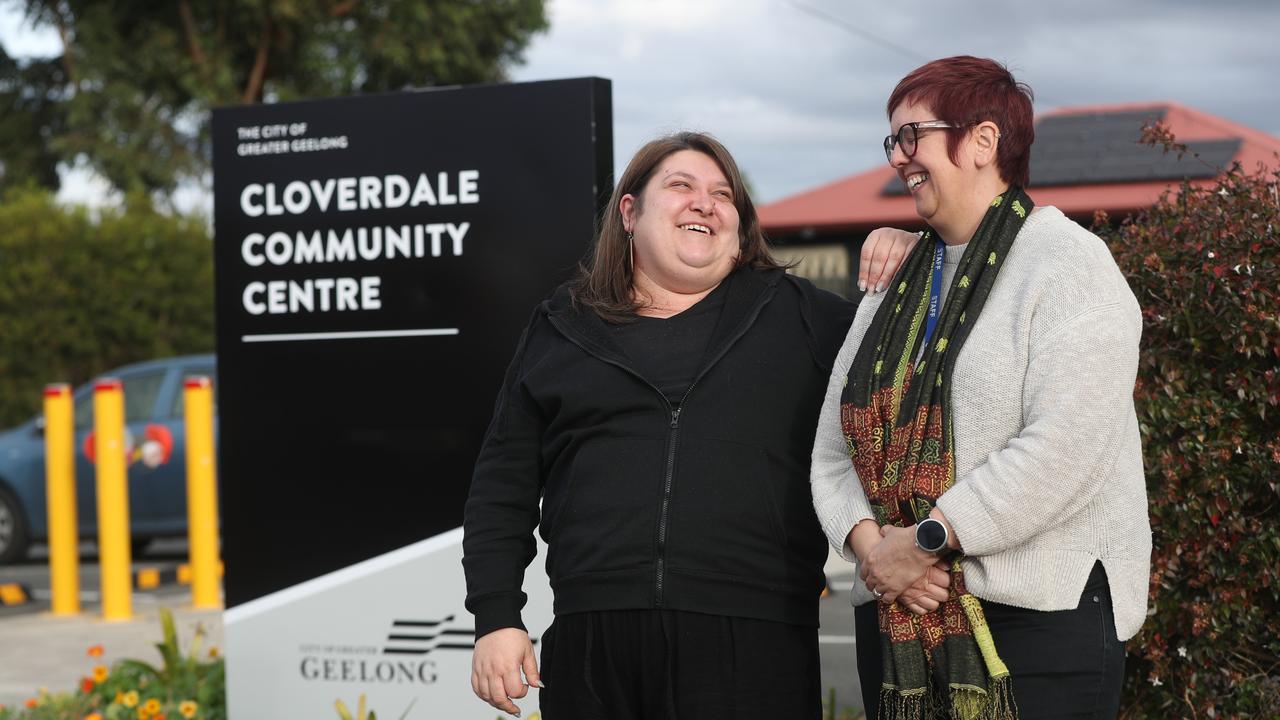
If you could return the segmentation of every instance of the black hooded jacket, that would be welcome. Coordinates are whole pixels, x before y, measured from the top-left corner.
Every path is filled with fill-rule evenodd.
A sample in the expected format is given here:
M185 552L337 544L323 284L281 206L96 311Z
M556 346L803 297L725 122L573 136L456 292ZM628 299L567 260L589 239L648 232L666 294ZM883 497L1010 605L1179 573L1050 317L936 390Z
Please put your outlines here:
M464 519L464 565L468 590L466 606L476 617L476 637L503 627L521 627L523 571L535 555L534 527L548 544L547 566L557 615L594 610L664 608L816 626L827 544L813 511L808 474L815 427L833 359L853 318L855 305L780 270L735 270L702 368L678 405L636 372L600 317L573 307L566 286L536 308L507 372L473 476Z

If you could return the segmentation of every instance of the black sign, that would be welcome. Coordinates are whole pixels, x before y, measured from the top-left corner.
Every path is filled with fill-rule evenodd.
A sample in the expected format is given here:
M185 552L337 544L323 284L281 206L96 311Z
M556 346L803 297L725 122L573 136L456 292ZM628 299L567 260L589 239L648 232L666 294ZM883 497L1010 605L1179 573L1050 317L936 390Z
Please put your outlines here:
M213 115L217 296L219 459L226 600L229 607L459 526L471 470L505 368L532 307L571 274L590 242L598 210L612 188L611 85L603 79L583 79L415 92L215 110Z

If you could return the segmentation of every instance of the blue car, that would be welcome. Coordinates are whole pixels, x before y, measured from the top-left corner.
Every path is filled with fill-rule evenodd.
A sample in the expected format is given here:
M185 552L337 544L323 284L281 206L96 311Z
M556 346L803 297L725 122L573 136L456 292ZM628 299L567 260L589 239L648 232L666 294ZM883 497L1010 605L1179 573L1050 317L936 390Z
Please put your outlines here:
M140 549L153 538L187 534L185 435L183 388L185 377L201 375L214 378L217 370L214 354L168 358L125 366L102 374L124 382L129 508L133 547ZM48 532L44 431L43 415L0 434L0 565L24 558L32 542L45 542ZM76 500L80 538L97 539L97 525L95 468L92 461L93 445L92 381L74 390Z

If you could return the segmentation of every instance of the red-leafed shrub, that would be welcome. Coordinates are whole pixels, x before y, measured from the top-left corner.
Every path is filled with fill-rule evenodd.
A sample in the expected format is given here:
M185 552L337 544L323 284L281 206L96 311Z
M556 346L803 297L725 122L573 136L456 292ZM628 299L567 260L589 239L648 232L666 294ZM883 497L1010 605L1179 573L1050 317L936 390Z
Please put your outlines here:
M1129 642L1124 718L1280 718L1280 343L1280 171L1246 173L1236 166L1209 188L1183 187L1147 211L1111 229L1101 229L1143 309L1144 327L1141 361L1135 395L1142 432L1154 546L1148 619L1140 634ZM1159 127L1148 130L1148 141L1177 148L1171 137Z

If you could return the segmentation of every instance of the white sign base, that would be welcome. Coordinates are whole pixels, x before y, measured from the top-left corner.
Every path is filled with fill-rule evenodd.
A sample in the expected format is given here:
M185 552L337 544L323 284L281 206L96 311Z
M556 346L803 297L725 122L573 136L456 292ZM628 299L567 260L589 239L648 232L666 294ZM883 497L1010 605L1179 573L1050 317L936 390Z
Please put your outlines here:
M338 719L334 703L340 699L354 714L361 694L380 720L490 720L502 714L473 695L470 682L474 621L464 607L465 584L461 562L463 531L459 528L229 609L225 614L228 717L232 720ZM546 548L540 542L538 557L530 566L524 587L530 598L523 615L535 643L552 619L552 597L542 566ZM526 719L538 708L536 690L517 703Z

